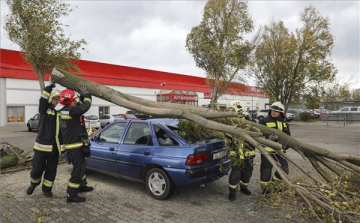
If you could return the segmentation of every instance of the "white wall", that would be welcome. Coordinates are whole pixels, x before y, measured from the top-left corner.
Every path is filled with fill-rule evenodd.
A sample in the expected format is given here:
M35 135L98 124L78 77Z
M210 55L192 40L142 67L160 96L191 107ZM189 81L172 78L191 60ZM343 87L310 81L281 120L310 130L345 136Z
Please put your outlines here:
M0 86L5 86L0 89L0 93L2 97L0 103L1 106L5 106L1 111L6 111L6 106L25 106L25 114L24 118L26 123L28 119L34 116L38 111L38 102L41 95L39 88L39 84L37 80L27 80L7 78L1 78ZM269 98L264 98L245 96L224 95L219 99L219 103L226 104L234 100L241 100L245 107L250 109L258 107L262 110L265 106L265 103L269 102ZM156 101L156 95L160 89L144 88L113 86L107 86L123 93L149 100ZM109 107L109 114L117 114L126 113L129 109L117 105L96 97L92 97L92 105L90 109L85 115L99 115L99 107L103 106L105 107ZM196 92L198 95L198 105L200 106L210 104L210 99L204 99L204 93L200 92ZM0 126L3 126L7 124L7 115L1 114ZM57 89L61 91L65 88L57 84ZM45 81L45 85L49 84Z

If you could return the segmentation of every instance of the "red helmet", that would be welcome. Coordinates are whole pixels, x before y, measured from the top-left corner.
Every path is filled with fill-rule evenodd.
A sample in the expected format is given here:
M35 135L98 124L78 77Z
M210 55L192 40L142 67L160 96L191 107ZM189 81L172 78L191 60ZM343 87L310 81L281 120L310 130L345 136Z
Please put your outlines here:
M60 100L59 102L60 104L69 106L70 105L72 101L77 99L78 102L79 98L78 100L79 97L78 96L74 91L70 90L63 90L62 92L61 90L60 96Z

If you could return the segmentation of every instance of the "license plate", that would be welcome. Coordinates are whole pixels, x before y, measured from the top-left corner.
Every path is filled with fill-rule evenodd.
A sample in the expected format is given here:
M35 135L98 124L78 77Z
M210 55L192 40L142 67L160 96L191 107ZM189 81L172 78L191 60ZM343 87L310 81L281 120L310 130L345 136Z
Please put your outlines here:
M221 150L223 151L215 152L214 152L212 157L213 159L214 160L222 158L226 156L226 150Z
M96 124L98 122L96 121L91 121L92 124Z

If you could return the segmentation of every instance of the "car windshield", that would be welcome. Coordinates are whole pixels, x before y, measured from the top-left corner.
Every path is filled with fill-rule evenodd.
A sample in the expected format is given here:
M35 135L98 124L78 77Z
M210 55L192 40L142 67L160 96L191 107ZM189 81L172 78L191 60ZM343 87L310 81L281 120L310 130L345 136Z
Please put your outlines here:
M94 115L89 115L91 116L86 116L85 119L92 120L97 120L98 118L98 117Z

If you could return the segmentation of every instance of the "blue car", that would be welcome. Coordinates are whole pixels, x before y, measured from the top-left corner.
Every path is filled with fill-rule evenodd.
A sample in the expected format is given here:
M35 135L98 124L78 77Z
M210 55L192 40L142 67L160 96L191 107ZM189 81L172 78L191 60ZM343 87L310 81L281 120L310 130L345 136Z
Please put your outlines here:
M112 123L91 138L91 156L87 158L87 168L103 173L145 183L148 192L155 198L161 200L165 199L173 193L175 187L194 186L204 184L218 179L227 174L230 169L231 162L227 154L224 140L212 140L205 142L194 144L189 144L174 132L177 122L159 119L155 120L123 120Z

